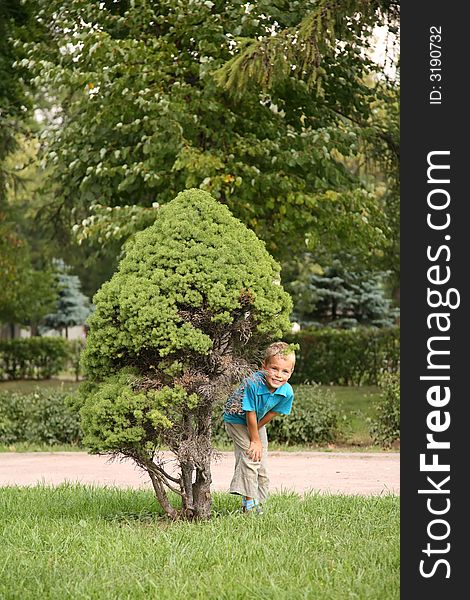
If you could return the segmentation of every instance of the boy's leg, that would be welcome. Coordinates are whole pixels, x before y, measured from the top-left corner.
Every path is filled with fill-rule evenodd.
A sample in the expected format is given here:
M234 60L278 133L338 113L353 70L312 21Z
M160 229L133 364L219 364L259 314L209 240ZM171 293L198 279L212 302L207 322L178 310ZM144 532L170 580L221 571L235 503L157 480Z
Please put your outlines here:
M247 426L242 424L225 423L226 431L234 443L235 455L235 463L234 474L230 486L230 492L258 500L259 499L258 478L259 469L262 462L253 461L247 454L250 444L250 439Z
M259 429L259 434L263 449L263 452L261 462L259 463L258 478L258 497L260 502L264 502L268 498L269 492L269 480L267 468L268 462L268 441L266 427L264 426Z

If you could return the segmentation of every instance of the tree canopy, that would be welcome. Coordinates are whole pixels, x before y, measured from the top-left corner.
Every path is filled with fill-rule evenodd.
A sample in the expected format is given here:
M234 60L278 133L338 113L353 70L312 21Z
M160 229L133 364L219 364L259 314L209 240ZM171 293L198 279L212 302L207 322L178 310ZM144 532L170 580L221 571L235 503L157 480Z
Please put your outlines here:
M362 126L371 114L371 100L377 96L376 84L366 79L377 70L363 52L373 25L383 23L395 9L396 2L270 2L184 2L180 0L99 2L84 0L39 2L38 18L49 31L48 43L27 44L28 68L55 99L58 111L44 132L44 157L53 168L55 217L68 227L75 222L83 237L99 230L101 207L138 206L149 211L155 202L162 205L183 189L194 186L209 192L268 243L268 248L279 258L318 244L343 243L366 255L385 251L390 233L380 198L346 164L361 151ZM251 84L235 95L224 88L223 69L233 74L233 61L243 57L248 48L255 47L258 59L264 51L270 66L269 49L274 43L274 54L280 56L278 44L299 29L299 48L305 56L290 53L284 60L290 67L286 77L275 77L277 60L266 90ZM133 216L136 230L142 226L142 219L134 212ZM113 235L127 235L117 223ZM315 66L315 74L305 70L307 63Z
M30 7L19 0L4 0L0 5L0 212L4 207L7 187L14 179L14 174L6 168L5 159L17 148L16 135L20 128L23 115L30 103L26 91L23 78L26 74L23 64L14 68L13 63L22 56L22 51L20 41L27 38L26 31L33 31Z

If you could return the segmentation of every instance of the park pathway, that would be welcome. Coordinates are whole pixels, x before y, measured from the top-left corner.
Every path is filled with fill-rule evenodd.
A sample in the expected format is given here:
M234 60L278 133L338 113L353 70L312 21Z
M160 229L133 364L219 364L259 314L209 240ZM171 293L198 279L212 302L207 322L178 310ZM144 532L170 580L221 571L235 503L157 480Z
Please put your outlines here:
M338 494L356 494L365 495L400 494L399 453L317 452L280 452L272 451L269 458L269 467L272 491L293 491L301 494L309 491ZM97 485L144 488L151 485L148 476L130 461L109 461L106 457L89 455L81 452L60 452L38 453L0 453L0 486L45 484L56 485L66 481ZM227 491L233 471L234 462L233 453L223 452L212 464L213 491Z

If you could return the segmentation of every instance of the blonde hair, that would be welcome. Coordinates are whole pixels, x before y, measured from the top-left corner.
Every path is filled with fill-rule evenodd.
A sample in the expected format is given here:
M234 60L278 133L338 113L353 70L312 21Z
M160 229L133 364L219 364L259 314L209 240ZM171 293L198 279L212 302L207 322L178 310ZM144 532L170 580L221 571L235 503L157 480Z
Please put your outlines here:
M264 356L263 363L268 364L271 358L275 356L281 356L285 358L291 358L294 367L296 357L291 345L285 342L274 342L267 347Z

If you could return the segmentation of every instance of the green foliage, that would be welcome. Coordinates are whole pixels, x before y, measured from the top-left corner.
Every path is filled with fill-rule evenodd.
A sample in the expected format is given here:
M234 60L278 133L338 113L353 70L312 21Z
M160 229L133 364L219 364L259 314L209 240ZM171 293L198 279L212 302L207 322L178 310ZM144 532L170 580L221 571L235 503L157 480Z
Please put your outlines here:
M199 402L195 394L189 395L182 387L177 385L172 388L167 386L157 390L144 390L136 393L137 376L130 371L122 370L119 374L109 378L100 386L96 386L93 392L87 394L86 402L81 410L82 426L86 433L83 442L92 452L112 452L136 449L139 452L147 452L151 458L156 447L164 444L166 431L177 427L181 421L181 415L194 409Z
M10 288L10 298L0 306L0 319L5 322L17 323L30 326L33 335L37 332L38 326L48 312L53 309L57 301L58 291L54 275L50 269L38 270L32 268L28 261L21 266L21 261L15 265L16 269L15 277Z
M36 319L47 312L51 297L51 291L47 287L47 274L41 281L41 275L31 262L27 246L19 231L8 199L20 186L23 182L16 165L9 164L9 160L19 148L18 140L20 133L27 130L26 123L32 103L32 96L29 86L30 75L22 60L25 56L23 44L26 40L35 39L40 40L39 27L33 15L35 9L32 2L21 0L1 0L0 5L0 291L0 322L17 322L33 324Z
M398 327L381 329L360 327L349 330L344 330L327 328L321 329L305 329L294 335L289 336L289 340L300 344L300 349L291 382L295 383L314 382L323 384L352 385L372 385L377 384L381 371L385 368L392 371L398 370L399 360L399 353L400 331Z
M360 176L360 181L376 194L376 206L382 207L387 225L388 246L384 253L384 246L373 248L373 252L364 252L363 242L368 242L360 234L356 236L359 245L349 244L340 223L332 227L317 225L316 233L322 232L314 251L326 252L334 248L334 236L359 257L368 262L375 258L380 269L390 271L392 289L396 293L399 286L399 168L400 164L399 143L399 62L398 39L400 6L393 0L318 0L313 4L305 3L305 12L300 21L276 22L269 27L270 35L235 38L234 43L236 50L233 57L214 73L215 80L231 94L240 99L255 87L268 94L275 106L288 110L294 80L298 87L305 87L315 99L318 112L328 121L338 117L338 126L355 133L354 151L342 157L349 170ZM370 31L377 27L387 31L385 57L378 63L370 59L375 40ZM265 19L264 6L257 3L249 7L250 18ZM308 106L304 103L298 107L303 119L308 117ZM371 218L369 204L360 216L364 221Z
M346 328L361 326L390 327L394 325L399 313L398 309L392 307L392 301L386 297L384 286L387 274L385 273L367 271L355 272L347 269L341 260L336 259L325 269L320 273L306 271L297 279L291 282L287 289L292 291L293 297L297 300L294 318L304 324L317 326L328 325L333 327Z
M45 315L43 322L43 329L51 328L61 331L71 326L80 325L84 324L91 311L89 299L80 291L81 284L78 277L69 273L70 268L66 266L62 260L55 260L54 265L56 270L57 284L59 292L54 312Z
M57 289L52 271L46 267L40 270L34 268L30 258L26 240L22 238L16 233L14 223L5 218L2 223L2 216L0 211L0 287L2 291L0 298L0 322L18 323L24 325L30 325L34 330L42 319L53 307L57 298Z
M323 228L336 233L326 238L337 243L339 231L368 253L387 245L388 233L381 202L346 165L344 160L357 154L362 127L346 117L366 113L375 88L364 84L369 64L357 48L381 13L382 2L369 8L367 22L353 32L357 44L348 46L348 52L337 53L322 62L324 89L316 91L294 76L286 79L280 88L267 93L249 88L236 100L214 81L214 73L232 58L243 38L273 40L272 27L278 32L301 24L307 10L317 9L317 1L280 6L267 2L257 3L250 12L238 0L224 3L182 2L177 0L100 3L83 0L41 0L37 18L49 27L48 43L26 45L29 70L61 107L61 128L46 127L45 161L52 168L56 197L50 208L63 219L66 228L71 216L85 239L92 235L113 240L141 227L153 202L167 203L183 188L198 187L211 193L268 243L268 249L278 257L292 253L293 247L305 248L305 239L312 246L322 242ZM116 212L116 227L110 227L103 207L121 205L130 218L124 225ZM341 14L355 14L369 2L348 2ZM324 39L331 19L318 20L316 38ZM354 27L355 19L337 19ZM128 209L137 203L142 209L141 213ZM330 13L335 15L340 6L335 3ZM370 218L362 219L364 206ZM103 209L88 209L99 204Z
M65 339L54 337L30 337L7 340L0 340L0 375L9 379L22 379L27 378L46 379L60 372L66 366L69 355L69 347Z
M399 6L392 0L318 0L314 3L305 2L305 13L301 20L293 23L266 23L266 32L271 35L238 39L238 53L226 63L216 74L217 81L232 93L240 95L255 85L264 89L275 92L277 87L294 78L303 82L321 98L331 96L344 101L344 96L353 95L345 86L356 84L356 100L369 92L364 82L364 74L380 70L363 51L370 48L370 37L373 26L385 26L396 32L399 16ZM264 3L255 3L247 11L252 19L266 19ZM351 103L350 110L354 116L361 116L369 110L367 104ZM347 48L348 52L337 53L338 43ZM336 75L335 79L328 77L330 70Z
M392 290L398 297L400 284L400 128L400 87L383 85L379 88L380 92L379 98L373 105L373 118L376 134L372 139L365 142L363 151L369 165L368 171L380 179L383 190L383 199L385 210L385 218L389 227L389 247L381 260L381 268L391 272L391 284Z
M31 215L31 205L37 183L39 168L29 170L35 159L34 153L30 147L35 145L28 140L29 145L25 140L23 135L17 135L18 147L15 152L11 152L5 162L5 168L15 173L17 180L15 185L8 185L5 203L0 202L0 290L0 322L21 324L31 326L31 335L37 335L37 328L42 318L53 309L57 296L57 289L54 275L47 258L46 240L38 240L41 234Z
M335 401L334 395L330 391L322 389L318 386L307 386L296 389L295 398L291 413L288 417L279 417L274 419L269 426L269 439L282 444L297 445L319 444L334 441L338 432L339 409Z
M20 124L24 118L24 107L30 106L30 98L27 93L25 82L29 78L23 65L17 65L16 70L13 66L14 61L18 60L24 56L21 46L18 42L27 38L27 32L35 29L32 13L31 3L26 3L21 0L3 0L0 4L0 145L0 223L8 186L16 183L15 174L6 168L5 161L8 155L15 151L17 147L16 136Z
M87 373L93 378L101 379L125 366L134 365L144 374L171 375L173 368L179 373L200 355L208 355L213 348L213 339L224 334L241 318L252 325L257 334L278 337L289 328L290 299L279 284L279 267L253 233L232 216L227 208L213 200L208 193L198 190L188 190L160 209L155 224L137 235L126 248L126 254L113 278L103 285L95 297L96 311L89 319L90 331L84 357ZM196 316L199 310L204 310L204 316Z
M399 372L393 373L385 372L380 376L379 385L381 389L380 399L376 404L377 415L372 424L371 431L371 435L375 443L384 447L390 447L396 441L400 439L400 377Z
M16 311L16 305L21 295L21 291L19 283L22 272L29 267L28 261L23 242L15 230L15 227L4 210L0 206L0 284L2 292L0 296L0 322L7 322L11 320Z
M68 393L59 391L45 390L37 388L33 393L24 394L12 391L0 393L0 444L9 445L22 442L35 443L44 443L49 445L60 444L75 444L79 442L81 435L78 413L67 405Z

